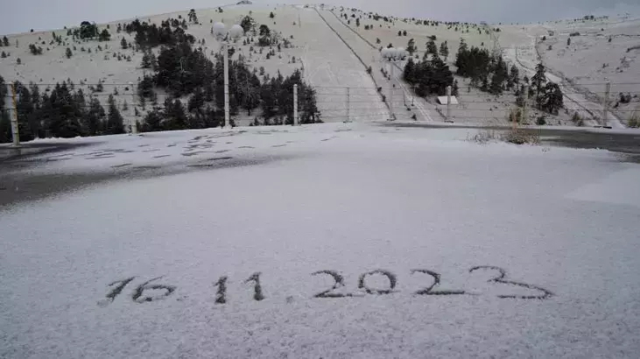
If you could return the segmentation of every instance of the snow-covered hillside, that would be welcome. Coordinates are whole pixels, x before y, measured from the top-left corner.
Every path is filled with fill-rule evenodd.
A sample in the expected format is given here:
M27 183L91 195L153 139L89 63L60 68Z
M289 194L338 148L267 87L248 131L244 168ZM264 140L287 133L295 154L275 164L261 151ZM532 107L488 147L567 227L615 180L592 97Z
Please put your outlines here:
M565 95L564 108L557 116L543 113L531 107L528 122L533 125L538 117L545 116L549 125L574 125L572 118L577 113L583 117L587 125L597 125L601 116L605 82L612 82L609 124L622 127L633 114L638 104L639 85L633 83L640 73L640 64L637 60L640 20L627 18L596 19L525 25L436 23L424 25L423 20L386 17L360 10L326 6L264 5L231 5L220 8L197 10L199 24L189 23L188 33L194 35L206 55L212 59L221 46L210 33L213 22L238 23L246 15L253 17L257 26L265 24L292 43L292 47L284 48L270 59L254 44L237 43L234 59L243 54L250 66L265 69L266 74L275 75L278 71L286 76L296 69L303 69L304 79L316 89L319 108L325 121L367 120L385 120L390 117L388 104L393 103L397 118L404 120L414 118L419 121L444 122L446 109L432 97L424 99L415 96L412 90L400 81L392 96L389 87L398 80L391 80L380 71L389 67L381 62L379 48L389 44L406 47L409 40L414 39L417 49L416 57L422 58L429 37L433 37L438 45L446 41L450 52L446 59L454 71L455 56L462 38L467 44L503 54L509 63L518 66L522 75L532 75L536 65L541 61L547 66L549 80L560 83ZM133 20L129 19L99 25L100 30L107 28L113 34L110 42L91 41L74 43L65 29L8 36L9 46L0 49L10 55L0 60L0 75L7 81L33 82L44 88L68 79L90 94L89 84L103 83L106 92L98 95L104 105L108 94L117 92L116 99L121 106L128 102L127 110L122 114L131 122L144 116L144 110L137 119L134 114L137 105L131 84L136 84L145 72L140 66L143 54L139 49L121 49L120 41L135 43L133 37L125 32L116 33L116 28ZM452 107L451 121L470 124L507 124L507 116L516 106L513 92L496 97L469 85L469 80L456 76L460 86L459 104ZM143 17L139 20L157 24L169 18L187 19L188 9L187 11ZM631 103L616 103L620 93L630 93ZM43 48L43 55L32 55L29 50L30 43ZM53 33L63 38L67 46L58 46L53 40ZM570 46L565 46L571 32L579 32ZM247 124L251 117L239 115L239 124ZM65 55L66 47L73 48L73 56L68 60ZM401 78L402 64L396 71L395 78ZM166 95L160 90L160 104ZM68 24L70 29L79 24Z

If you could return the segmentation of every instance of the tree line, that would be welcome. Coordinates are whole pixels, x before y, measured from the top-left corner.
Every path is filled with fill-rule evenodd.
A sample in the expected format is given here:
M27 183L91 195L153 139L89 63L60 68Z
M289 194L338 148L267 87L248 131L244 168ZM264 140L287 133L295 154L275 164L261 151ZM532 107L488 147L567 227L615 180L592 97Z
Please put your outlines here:
M49 88L42 93L36 84L25 85L19 82L15 82L16 100L16 109L18 116L18 127L21 141L29 141L37 138L56 137L69 138L79 136L89 136L125 133L124 121L113 96L109 94L106 111L95 95L86 95L82 89L74 90L75 86L70 80ZM11 142L10 114L3 101L0 105L0 142ZM0 95L3 99L9 95L4 79L0 76Z
M144 108L148 102L152 102L152 108L139 127L144 131L213 127L221 125L224 114L224 96L223 55L217 54L214 59L215 64L204 55L201 48L193 49L189 43L184 42L173 46L163 46L157 58L152 52L146 53L141 67L153 69L153 74L144 76L138 83L138 94L141 104ZM248 116L255 116L251 125L267 125L285 122L293 123L293 85L298 84L300 123L321 122L316 102L315 90L303 82L300 71L296 70L291 76L283 77L280 73L272 79L261 67L259 75L256 68L251 69L245 62L244 57L240 56L237 60L229 62L229 103L231 116L238 116L241 110L245 110ZM163 109L158 106L156 90L161 89L170 94L172 98L165 100ZM258 108L263 109L260 117L253 114ZM180 98L188 98L187 107L184 106Z

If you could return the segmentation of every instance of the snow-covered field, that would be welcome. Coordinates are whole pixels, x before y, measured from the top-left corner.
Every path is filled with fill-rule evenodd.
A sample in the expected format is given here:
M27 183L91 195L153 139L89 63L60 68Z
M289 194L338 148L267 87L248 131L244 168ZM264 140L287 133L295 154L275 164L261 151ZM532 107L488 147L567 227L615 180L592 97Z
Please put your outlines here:
M22 169L23 175L36 176L49 173L112 173L122 180L87 187L35 202L28 201L0 209L0 358L269 358L566 357L635 358L640 348L639 262L637 225L640 203L637 189L640 167L622 162L606 151L492 144L480 145L465 140L476 132L468 129L435 130L384 127L355 124L328 124L291 128L252 128L246 131L218 129L48 141L89 146L34 158L48 163ZM155 171L156 176L141 178L136 171Z

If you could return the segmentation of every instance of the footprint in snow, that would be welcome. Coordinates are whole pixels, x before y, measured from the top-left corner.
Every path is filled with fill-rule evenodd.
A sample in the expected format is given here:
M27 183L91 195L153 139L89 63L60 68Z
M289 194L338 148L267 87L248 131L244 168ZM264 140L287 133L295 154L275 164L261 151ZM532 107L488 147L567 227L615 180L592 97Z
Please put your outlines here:
M125 167L132 165L132 163L127 163L118 165L110 166L115 169Z
M190 157L191 156L197 155L203 152L200 151L196 151L194 152L186 153L182 153L182 156Z

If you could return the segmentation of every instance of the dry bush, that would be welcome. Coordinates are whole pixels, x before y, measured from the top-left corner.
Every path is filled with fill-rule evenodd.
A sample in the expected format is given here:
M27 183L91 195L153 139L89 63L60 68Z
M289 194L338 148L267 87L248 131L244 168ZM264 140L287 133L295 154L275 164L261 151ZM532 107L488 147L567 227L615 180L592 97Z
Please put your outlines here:
M468 138L469 141L475 142L480 144L484 144L497 141L499 138L495 130L489 130L485 129L480 131L474 135Z
M505 142L521 145L522 144L540 144L540 136L538 132L534 131L527 131L520 129L512 129L501 135L500 139Z
M640 113L639 115L636 111L629 119L627 123L627 126L630 128L640 128Z
M518 124L522 123L523 117L523 109L519 107L518 107L511 109L508 114L507 117L508 122L513 123L518 123Z

